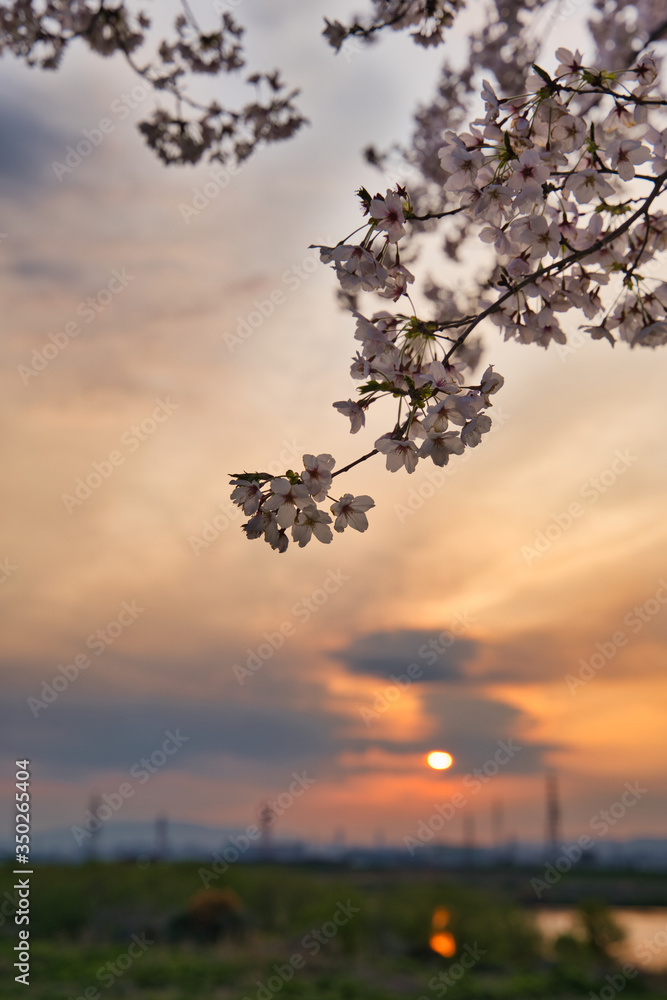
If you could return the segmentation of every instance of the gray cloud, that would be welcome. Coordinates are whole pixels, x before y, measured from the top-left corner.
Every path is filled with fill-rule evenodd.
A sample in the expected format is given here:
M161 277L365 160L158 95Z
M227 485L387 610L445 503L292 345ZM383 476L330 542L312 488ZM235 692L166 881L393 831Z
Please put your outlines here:
M475 656L479 648L479 642L463 638L454 639L453 634L447 631L440 633L434 631L404 629L391 632L376 632L359 637L344 649L338 650L333 654L338 661L342 662L350 673L385 678L404 672L411 663L416 663L422 670L417 680L430 683L449 683L463 680L465 676L465 667Z
M269 707L192 701L113 702L99 700L84 703L65 691L62 697L34 718L24 702L20 710L5 705L0 712L0 744L6 756L24 754L40 763L40 776L67 777L92 771L126 769L161 746L167 731L177 732L188 738L179 754L174 756L173 766L200 774L214 769L213 758L231 756L268 769L274 766L306 767L334 757L341 743L335 734L345 721L323 709L316 714L300 712L283 706L278 711Z
M423 706L432 723L423 738L408 742L383 739L372 740L372 728L368 739L359 741L355 748L359 751L372 746L391 754L426 753L434 749L446 750L453 755L455 762L453 773L470 771L493 759L501 743L510 744L512 749L520 747L502 767L503 773L533 773L545 768L544 754L558 748L555 744L534 743L521 736L529 719L520 709L491 697L468 692L460 688L454 691L431 691L423 693Z
M62 136L29 108L12 106L0 101L0 130L4 138L0 148L0 177L4 183L11 186L18 192L28 189L34 191L36 185L41 185L55 177L50 171L51 161L62 152L63 144Z

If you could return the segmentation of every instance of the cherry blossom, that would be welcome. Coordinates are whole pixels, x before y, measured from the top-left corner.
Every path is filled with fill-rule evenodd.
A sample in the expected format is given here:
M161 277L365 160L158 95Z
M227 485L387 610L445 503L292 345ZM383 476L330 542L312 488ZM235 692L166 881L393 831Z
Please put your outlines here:
M252 482L248 480L240 479L235 481L237 486L232 492L231 499L242 507L245 514L252 515L258 511L261 500L261 488L258 483Z
M413 473L416 469L418 458L418 452L414 442L395 439L388 435L382 437L375 442L375 447L386 456L386 466L389 471L396 471L404 466L408 473Z
M294 485L287 479L278 478L271 480L270 485L273 495L266 500L263 507L264 511L275 511L278 525L282 528L288 528L293 524L299 508L309 503L310 499L307 487L303 485Z
M480 349L471 336L483 327L499 330L504 339L541 347L567 344L565 317L574 312L589 322L581 326L593 340L622 341L632 348L655 348L667 343L667 285L651 265L656 255L667 248L667 217L658 204L667 186L667 98L662 97L660 66L650 51L609 72L587 65L584 54L562 48L556 52L557 68L553 76L537 65L521 79L492 66L500 87L485 80L480 98L485 112L467 125L459 114L460 130L432 113L430 139L424 133L417 162L424 181L409 190L399 186L373 198L363 187L358 192L367 221L358 242L320 248L323 262L332 264L357 325L353 336L358 346L349 371L356 384L356 398L332 404L349 419L352 435L363 430L369 406L389 405L388 426L369 452L335 472L332 455L304 455L304 471L274 480L262 473L235 478L233 500L254 516L244 528L250 538L265 535L272 546L284 550L286 527L301 547L312 537L330 542L329 516L314 506L327 500L334 478L380 453L391 472L412 474L421 460L443 467L469 448L477 448L492 428L492 401L505 381L491 363L476 377ZM443 223L445 256L476 240L491 260L480 274L477 291L461 292L431 278L425 288L426 308L417 309L408 291L417 281L415 264L421 248L419 223ZM330 505L336 533L350 526L363 533L369 525L365 512L376 505L370 497L346 493ZM393 308L366 315L356 298L360 292L394 300ZM503 80L511 82L511 97L503 97ZM510 24L519 7L509 0ZM623 25L614 23L614 31L623 38Z
M359 404L351 400L335 402L333 406L350 419L351 423L351 433L357 433L365 424L365 415L364 408Z
M455 454L459 455L463 453L465 446L459 434L453 432L430 430L419 451L420 457L430 457L436 466L444 466L448 464L450 455Z
M314 504L307 504L298 512L292 528L292 538L303 548L310 540L313 534L321 543L330 543L333 537L330 526L331 518L327 513L319 510Z
M302 479L309 493L314 500L319 502L325 499L332 480L331 471L335 464L335 460L331 455L325 454L316 457L308 454L303 456L304 470Z
M356 496L348 493L343 495L340 499L332 504L331 511L336 517L334 528L337 532L342 532L348 525L361 533L368 529L368 520L365 512L376 505L372 498L366 495Z
M398 193L387 190L385 198L378 196L371 201L369 210L372 218L378 228L387 232L387 238L389 242L396 243L405 235L405 220L402 200Z

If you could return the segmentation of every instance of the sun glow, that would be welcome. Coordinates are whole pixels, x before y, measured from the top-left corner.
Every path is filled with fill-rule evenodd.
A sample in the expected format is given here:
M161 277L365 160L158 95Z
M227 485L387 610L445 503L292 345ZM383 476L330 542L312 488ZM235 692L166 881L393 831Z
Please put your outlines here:
M452 934L444 929L450 921L450 913L445 907L437 907L433 914L431 923L432 931L429 940L429 944L432 950L444 957L452 957L456 952L456 945L455 940Z
M451 754L443 751L432 751L427 756L427 762L430 767L437 770L448 769L453 763L453 758Z

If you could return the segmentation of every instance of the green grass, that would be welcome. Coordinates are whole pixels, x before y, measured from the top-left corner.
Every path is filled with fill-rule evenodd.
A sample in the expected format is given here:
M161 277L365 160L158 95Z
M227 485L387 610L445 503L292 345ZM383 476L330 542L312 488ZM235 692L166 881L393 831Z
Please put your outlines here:
M170 922L187 909L188 901L203 888L197 864L158 865L144 868L118 863L73 867L40 865L31 879L31 980L27 995L33 1000L268 1000L278 995L286 1000L432 1000L445 995L452 1000L571 1000L598 993L615 967L591 948L570 941L549 961L527 911L497 892L475 889L446 873L374 872L258 866L233 866L210 889L233 888L242 902L246 931L243 941L224 940L207 947L189 940L170 941ZM3 1000L26 996L26 987L14 982L13 949L18 937L11 917L0 925L0 969ZM437 956L427 946L434 907L446 906L452 915L448 927L458 943L457 954L448 960ZM667 995L666 983L655 977L637 977L622 990L623 1000L656 1000ZM316 951L311 932L329 926L337 911L343 925ZM467 972L455 979L466 944L482 953ZM133 936L153 942L132 958L128 953ZM358 912L344 921L338 904L349 902ZM11 889L12 877L6 868L3 887Z

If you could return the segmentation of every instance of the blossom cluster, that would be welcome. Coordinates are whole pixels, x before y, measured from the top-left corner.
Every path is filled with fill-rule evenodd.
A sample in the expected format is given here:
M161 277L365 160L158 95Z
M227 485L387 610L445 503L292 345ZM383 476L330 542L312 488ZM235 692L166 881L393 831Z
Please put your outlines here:
M651 266L656 255L667 247L667 217L655 204L667 185L667 123L660 117L667 102L659 95L659 61L653 53L642 54L630 69L605 72L584 65L581 53L562 48L557 51L558 66L553 77L536 65L522 95L501 99L487 80L482 90L483 112L465 131L444 130L438 147L443 211L418 215L407 189L400 186L372 196L363 187L358 192L366 219L361 240L319 248L322 262L331 264L355 317L358 348L351 364L351 377L358 382L357 397L333 403L357 434L365 424L367 409L382 398L397 400L398 410L389 429L376 440L372 451L335 475L379 453L385 457L387 470L413 472L421 459L443 466L467 447L476 447L491 427L491 398L505 382L491 365L475 380L474 352L465 341L487 318L509 339L543 347L567 341L561 318L574 310L593 339L653 347L667 343L667 285ZM409 294L416 277L401 261L402 249L421 223L458 215L494 255L491 273L472 310L459 310L454 294L441 295L434 285L425 296L439 305L436 318L420 318ZM235 478L233 498L252 518L244 527L249 537L264 537L275 549L286 549L288 528L300 546L313 536L329 543L331 517L316 505L328 498L334 458L304 456L304 471L277 479L261 474ZM365 531L371 498L346 495L331 505L337 532L348 525ZM403 312L377 311L367 317L356 306L359 293L373 293L396 303L406 299L410 308Z
M233 478L232 500L251 518L243 527L248 539L262 538L280 552L285 552L290 542L286 531L291 530L293 540L302 548L314 537L322 543L330 543L333 537L331 528L332 516L317 505L331 499L330 510L335 517L334 530L342 533L348 526L362 532L369 528L365 512L375 505L370 497L345 494L335 501L329 494L333 477L332 470L336 462L329 453L316 456L305 454L303 458L304 469L299 473L287 470L284 476L272 478L262 473L244 474Z
M464 133L447 132L439 155L446 178L444 186L471 220L482 224L479 238L496 249L495 285L516 290L500 303L485 296L480 304L493 307L492 321L504 331L505 338L547 347L552 340L563 344L567 340L558 316L576 308L590 321L603 312L596 325L585 327L594 338L616 342L613 332L632 346L654 346L667 342L667 286L661 279L649 277L639 269L667 246L667 215L649 207L665 185L667 131L649 122L649 109L662 103L653 95L658 86L658 62L647 53L628 71L607 74L583 67L581 53L558 49L559 64L554 79L537 67L536 92L519 99L499 100L489 82L484 85L485 114ZM617 274L623 275L622 290L606 311L600 291ZM595 120L585 109L592 96L595 100Z
M78 39L103 58L119 52L133 71L154 90L158 103L149 117L137 125L149 148L166 164L194 164L205 158L213 161L241 163L259 146L290 137L307 122L294 103L298 90L287 91L278 71L255 73L246 76L245 83L253 88L250 100L236 110L219 104L220 86L205 104L190 93L188 78L216 77L222 74L237 74L245 65L243 46L244 28L238 24L230 12L236 3L213 0L214 27L201 27L187 2L181 2L182 11L174 18L172 39L162 38L151 55L151 22L139 5L129 0L105 4L104 0L79 0L70 3L59 0L12 0L0 4L0 55L10 51L29 65L51 70L58 68L69 46ZM200 84L196 89L199 96L203 92Z

